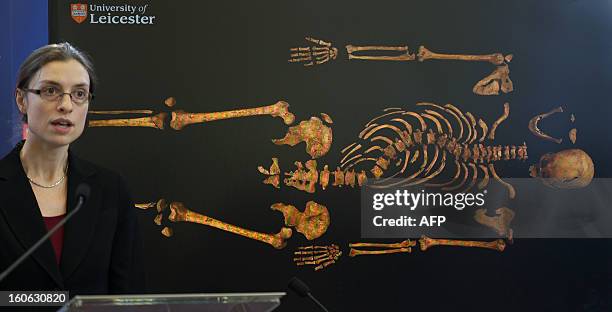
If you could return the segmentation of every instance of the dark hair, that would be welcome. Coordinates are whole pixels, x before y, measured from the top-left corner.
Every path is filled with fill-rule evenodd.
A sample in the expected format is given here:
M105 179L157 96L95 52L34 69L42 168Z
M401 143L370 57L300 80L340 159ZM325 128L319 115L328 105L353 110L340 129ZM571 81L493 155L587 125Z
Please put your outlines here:
M90 81L89 92L93 95L97 82L97 78L91 58L84 52L67 42L56 44L51 44L38 48L29 55L21 65L18 71L16 82L16 88L18 89L27 88L33 77L42 67L51 62L56 61L61 61L76 60L85 68L88 73ZM22 120L27 124L27 115L24 113Z

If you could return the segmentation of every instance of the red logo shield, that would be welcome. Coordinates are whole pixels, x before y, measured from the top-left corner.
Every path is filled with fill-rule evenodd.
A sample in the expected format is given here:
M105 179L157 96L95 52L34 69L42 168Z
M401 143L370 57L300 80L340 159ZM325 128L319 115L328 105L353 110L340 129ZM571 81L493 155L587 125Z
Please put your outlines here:
M71 11L71 16L74 21L78 23L81 23L87 19L87 5L85 4L78 3L76 4L72 4L70 5Z

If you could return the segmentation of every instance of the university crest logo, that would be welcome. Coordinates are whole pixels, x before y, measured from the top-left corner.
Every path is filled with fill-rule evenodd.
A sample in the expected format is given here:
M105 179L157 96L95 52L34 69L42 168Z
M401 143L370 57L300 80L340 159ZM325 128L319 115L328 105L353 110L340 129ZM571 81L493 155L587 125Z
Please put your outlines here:
M78 23L81 23L87 19L87 4L78 3L76 4L71 4L70 6L71 10L71 16L74 21Z

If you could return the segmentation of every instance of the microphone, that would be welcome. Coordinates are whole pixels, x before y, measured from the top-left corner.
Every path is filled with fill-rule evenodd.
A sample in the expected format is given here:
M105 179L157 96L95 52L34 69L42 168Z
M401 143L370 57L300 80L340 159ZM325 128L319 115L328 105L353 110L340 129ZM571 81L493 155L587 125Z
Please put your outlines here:
M296 277L293 277L290 281L288 285L289 289L290 289L302 297L306 297L307 296L319 306L323 311L328 312L329 312L311 293L311 292L308 286L302 281Z
M75 194L77 199L77 203L74 210L73 210L64 218L59 222L31 247L18 259L1 274L0 275L0 283L29 256L35 251L51 236L73 216L82 206L86 202L90 195L91 190L88 184L82 183L77 186Z

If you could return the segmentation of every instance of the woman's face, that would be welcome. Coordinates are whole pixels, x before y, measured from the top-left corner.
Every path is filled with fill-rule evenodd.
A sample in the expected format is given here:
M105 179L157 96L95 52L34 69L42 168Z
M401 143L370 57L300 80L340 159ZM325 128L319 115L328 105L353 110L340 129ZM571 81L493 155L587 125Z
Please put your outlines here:
M89 100L81 104L75 104L68 94L63 95L54 101L45 100L40 95L22 90L17 90L16 101L21 112L27 114L28 124L28 140L36 141L56 147L68 145L77 139L83 131L88 110ZM89 75L85 68L76 60L68 60L66 61L54 61L46 64L33 76L27 89L44 90L48 92L68 93L76 91L88 92L90 83Z

